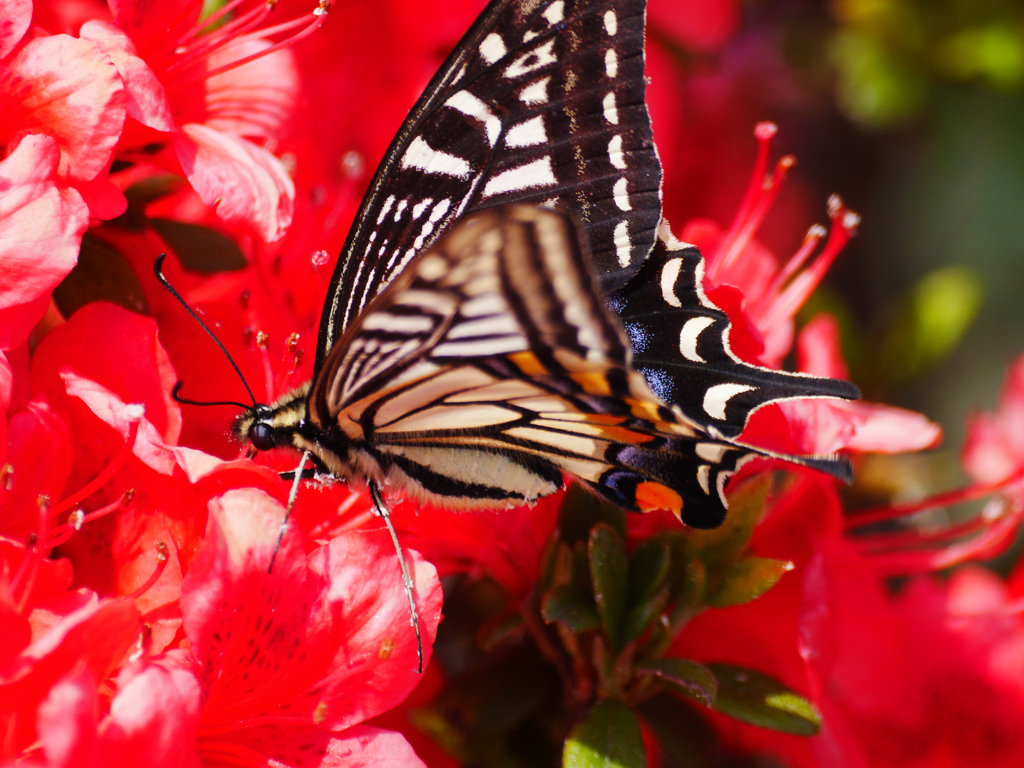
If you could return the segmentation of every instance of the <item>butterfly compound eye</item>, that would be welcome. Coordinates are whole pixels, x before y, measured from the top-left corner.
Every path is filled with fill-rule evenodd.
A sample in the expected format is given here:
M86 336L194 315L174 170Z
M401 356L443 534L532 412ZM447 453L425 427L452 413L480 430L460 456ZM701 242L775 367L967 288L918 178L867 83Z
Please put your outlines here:
M268 451L276 447L277 443L275 439L273 428L266 424L257 422L252 428L249 434L250 441L255 448L260 451Z

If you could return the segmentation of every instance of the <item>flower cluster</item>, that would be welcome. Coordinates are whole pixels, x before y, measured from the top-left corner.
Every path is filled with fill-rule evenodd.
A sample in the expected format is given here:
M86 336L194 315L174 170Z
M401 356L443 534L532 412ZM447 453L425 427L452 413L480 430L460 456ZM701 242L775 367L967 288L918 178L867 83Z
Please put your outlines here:
M243 400L234 370L153 276L154 258L168 252L166 275L220 338L261 401L271 401L306 378L332 255L338 252L372 166L435 67L482 7L477 0L448 3L445 13L404 0L337 7L326 29L328 3L229 1L208 15L200 1L0 0L0 574L0 763L21 765L292 766L547 764L563 759L581 765L708 764L762 757L791 766L1017 765L1024 698L1024 569L1004 580L976 566L961 567L943 582L933 572L1004 551L1024 515L1024 357L1014 365L997 411L972 417L962 462L974 484L940 496L850 512L850 494L813 472L753 462L730 484L731 516L718 531L684 532L670 513L629 516L573 490L506 513L455 513L396 500L392 514L411 573L427 670L417 675L417 645L391 540L361 489L303 484L285 528L288 487L277 472L295 469L292 455L249 457L226 434L236 407L183 405L170 394L179 380L185 396ZM837 320L826 313L797 323L797 314L856 229L859 219L836 197L827 203L831 229L813 226L792 258L780 260L756 238L794 161L787 155L769 170L774 125L755 128L759 152L745 198L730 226L693 218L675 232L706 256L705 293L732 318L731 349L749 363L778 368L793 354L800 372L846 378ZM742 440L784 453L890 454L932 447L942 434L920 414L869 402L793 401L755 413ZM736 32L739 8L727 0L701 0L682 17L668 0L651 0L650 104L668 173L707 162L670 110L679 84L665 53L674 46L712 52ZM933 510L978 497L989 501L975 519L941 519ZM369 72L366 63L384 46L398 54ZM669 193L666 216L686 209Z

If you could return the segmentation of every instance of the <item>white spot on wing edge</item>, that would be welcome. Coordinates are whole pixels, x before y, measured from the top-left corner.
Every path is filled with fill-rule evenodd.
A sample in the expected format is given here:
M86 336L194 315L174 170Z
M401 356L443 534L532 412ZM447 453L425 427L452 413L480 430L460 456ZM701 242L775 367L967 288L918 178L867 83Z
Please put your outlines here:
M703 402L703 408L706 413L713 418L722 420L726 418L725 409L729 400L736 395L748 391L755 390L754 386L728 383L714 386L707 390Z
M604 26L608 35L613 36L617 33L617 17L614 10L607 10L604 15Z
M476 119L484 123L489 144L493 147L497 141L501 131L500 119L494 115L486 104L477 97L467 91L463 90L455 93L445 101L444 105Z
M706 495L710 495L710 488L709 475L711 467L707 464L703 464L698 467L697 474L697 479L700 486Z
M712 318L704 317L695 317L686 322L680 332L679 348L682 355L688 360L699 363L707 363L697 351L697 344L701 333L714 322Z
M697 443L695 447L695 452L698 457L714 464L718 464L730 449L728 446L717 443L708 443Z
M628 192L628 183L626 178L620 178L613 186L614 201L619 208L624 211L632 210Z
M671 306L678 307L682 306L681 302L674 292L675 284L682 266L682 260L677 258L670 260L663 265L660 278L660 285L664 301Z
M618 64L616 51L612 48L609 48L606 52L605 57L605 65L606 73L609 78L615 78L617 75L617 68Z
M564 19L564 4L563 0L557 0L544 10L542 14L549 24L556 24Z
M507 50L501 37L496 33L491 33L482 41L478 49L481 56L488 64L493 64L500 59L506 54Z
M613 243L615 247L618 260L621 267L628 267L631 261L631 245L628 227L628 221L622 219L615 227L613 233Z
M627 167L622 149L622 136L617 134L609 141L608 148L608 154L611 165L621 170L625 170Z
M556 183L549 155L537 160L503 172L491 178L487 183L482 193L483 198L503 193L535 187L552 185Z
M614 124L618 124L619 121L618 116L615 96L615 92L609 92L604 98L602 103L604 116L607 122Z
M506 145L513 148L539 145L547 142L548 140L542 116L539 115L535 117L518 124L509 129L505 138Z
M442 151L431 148L422 137L417 136L412 141L402 159L401 168L414 168L432 174L439 174L464 179L470 178L471 166L463 159ZM400 210L395 215L399 215L404 206L400 206Z

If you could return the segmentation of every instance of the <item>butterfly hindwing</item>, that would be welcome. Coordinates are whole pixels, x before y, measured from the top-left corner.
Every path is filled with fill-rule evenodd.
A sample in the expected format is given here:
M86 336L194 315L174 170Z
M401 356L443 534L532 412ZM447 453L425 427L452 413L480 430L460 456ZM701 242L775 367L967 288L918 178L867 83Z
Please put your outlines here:
M756 453L746 447L714 438L657 399L639 374L629 368L629 352L615 318L606 309L575 226L569 216L540 207L518 205L483 211L462 221L406 267L353 324L329 358L310 396L310 419L325 432L345 433L347 455L338 463L356 466L377 482L389 479L422 499L450 506L512 505L534 500L560 487L564 471L626 509L671 508L689 524L706 528L720 523L725 511L723 485L741 460ZM422 310L421 322L410 321Z
M660 216L660 170L644 99L644 0L496 0L490 4L438 72L399 131L375 175L339 259L320 323L315 369L319 371L331 349L367 304L411 259L457 219L480 209L517 202L557 204L572 212L585 227L603 289L619 288L637 271L653 245Z
M717 435L732 438L739 436L752 412L763 405L783 399L817 397L857 399L860 391L850 382L763 368L745 363L734 355L729 346L730 321L727 315L708 300L703 291L703 259L696 247L678 242L664 226L643 268L620 290L608 296L608 302L622 323L633 351L633 367L642 373L660 400L677 405L687 417Z

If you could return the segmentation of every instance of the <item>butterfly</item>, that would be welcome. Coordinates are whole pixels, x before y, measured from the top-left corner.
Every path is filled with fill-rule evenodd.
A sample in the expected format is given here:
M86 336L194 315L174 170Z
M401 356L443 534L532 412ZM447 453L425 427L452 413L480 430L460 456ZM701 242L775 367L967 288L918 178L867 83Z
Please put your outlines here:
M747 366L729 352L727 318L701 292L702 259L696 249L676 241L660 217L661 170L644 101L644 1L640 0L493 0L439 70L403 124L371 182L334 271L321 319L312 381L271 404L249 408L236 420L235 435L260 451L286 445L309 455L319 471L379 488L390 487L425 502L456 508L515 506L557 491L567 475L627 510L671 509L685 524L706 529L721 524L726 512L725 483L745 459L770 454L735 441L753 410L778 399L809 396L856 397L852 384ZM782 457L844 477L848 464L830 457Z

